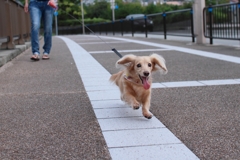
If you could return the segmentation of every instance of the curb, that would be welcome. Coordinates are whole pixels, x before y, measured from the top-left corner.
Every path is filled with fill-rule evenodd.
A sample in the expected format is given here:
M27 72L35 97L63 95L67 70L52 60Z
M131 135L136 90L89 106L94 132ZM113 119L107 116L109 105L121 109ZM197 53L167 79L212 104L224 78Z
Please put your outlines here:
M23 45L16 45L16 48L15 49L7 50L0 50L0 67L1 67L5 64L13 59L25 51L29 48L31 47L31 42L27 42Z

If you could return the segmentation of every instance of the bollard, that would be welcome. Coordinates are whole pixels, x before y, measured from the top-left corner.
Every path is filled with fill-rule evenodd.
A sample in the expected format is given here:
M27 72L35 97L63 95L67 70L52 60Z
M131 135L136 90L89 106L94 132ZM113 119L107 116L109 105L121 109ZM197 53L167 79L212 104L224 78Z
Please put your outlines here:
M191 11L191 30L192 38L192 42L195 42L194 29L193 15L193 9L192 7L190 13Z
M121 22L121 34L123 37L123 20L119 21Z
M134 37L134 23L133 25L134 21L133 17L131 17L131 25L132 33L132 37Z
M147 32L148 27L147 22L147 18L145 14L144 16L145 28L145 36L147 39L147 34L148 30Z
M162 15L163 17L163 21L164 25L163 23L164 27L164 39L166 39L167 30L166 29L166 13L164 11Z
M112 25L113 37L115 35L114 26L114 21L112 21Z
M209 25L210 29L209 27L210 31L210 44L213 44L212 31L212 12L213 10L211 4L208 9L209 15L209 19L210 27Z

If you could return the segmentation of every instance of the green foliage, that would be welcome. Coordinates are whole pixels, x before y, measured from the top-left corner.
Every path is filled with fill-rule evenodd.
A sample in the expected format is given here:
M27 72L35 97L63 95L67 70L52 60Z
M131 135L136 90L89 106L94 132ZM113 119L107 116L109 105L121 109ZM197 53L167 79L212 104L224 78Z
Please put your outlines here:
M144 12L145 14L149 14L161 12L160 7L159 9L159 5L157 5L151 4L146 7Z
M115 18L116 20L120 19L124 19L127 15L132 14L141 13L146 14L150 14L166 12L176 10L188 8L189 8L193 7L191 3L185 3L181 6L173 5L161 4L153 5L155 4L150 4L147 6L141 6L140 0L135 0L131 3L125 2L122 1L124 0L115 0L115 2L118 6L119 8L115 10ZM86 24L96 22L96 23L101 22L111 21L112 19L112 8L111 10L109 1L103 0L95 0L95 3L90 5L84 5L84 20ZM59 11L58 9L59 14L58 19L60 24L64 25L68 25L70 26L79 24L79 21L81 21L82 15L80 0L59 0ZM215 5L217 1L218 1L218 4L227 3L229 3L229 0L209 0L205 0L206 2L206 6L210 4ZM176 20L181 19L185 17L185 15L181 15L181 17L177 17L171 19L175 21ZM19 0L20 2L25 3L25 0ZM170 19L170 15L169 15L168 19Z
M172 5L162 4L163 5L159 4L155 5L153 4L151 4L147 6L146 5L144 13L147 14L159 13L171 11L176 10L178 10L180 7L176 5Z
M214 10L213 14L214 22L216 22L220 23L230 19L229 17L228 19L228 11L226 10L225 12L217 10Z
M86 15L87 18L94 18L94 17L96 18L111 19L111 14L110 3L109 3L106 1L95 1L95 4L92 4L88 6L84 6L84 8L87 14Z
M115 19L124 19L127 15L132 14L143 13L144 9L141 5L140 2L136 3L124 3L120 0L116 0L116 2L115 2L119 7L119 9L115 10Z
M82 11L81 13L81 8L80 1L78 0L60 0L58 4L59 6L59 11L58 9L59 15L59 17L58 15L60 21L63 20L65 20L71 18L71 16L73 16L77 18L75 19L80 19L81 17Z

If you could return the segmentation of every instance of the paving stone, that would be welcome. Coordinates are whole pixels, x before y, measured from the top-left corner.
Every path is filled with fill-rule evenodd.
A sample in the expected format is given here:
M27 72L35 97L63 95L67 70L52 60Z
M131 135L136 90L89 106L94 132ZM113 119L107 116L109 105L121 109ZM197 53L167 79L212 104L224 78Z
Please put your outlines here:
M150 120L145 118L146 117L132 117L130 118L120 118L102 119L98 119L98 121L103 132L104 131L122 130L139 129L144 129L161 128L165 127L159 120L154 117Z
M104 91L91 91L87 92L89 97L91 101L94 100L109 100L118 99L120 98L120 94L119 90L117 93L116 90L106 90Z
M95 87L100 86L108 86L112 84L108 81L104 80L99 80L95 79L95 81L87 81L89 80L84 81L84 82L85 87L92 86L97 86Z
M131 147L111 148L109 149L112 159L117 160L129 159L146 160L146 159L153 160L199 160L199 158L194 155L185 145L181 144L169 144L167 145L161 145L147 146Z
M174 144L181 143L181 141L174 136L167 128L159 128L157 129L143 129L129 130L113 131L109 131L103 132L103 134L109 148L124 147L142 146L145 145L161 145Z
M133 110L133 109L129 107L130 108L118 108L102 109L94 109L95 114L97 118L113 118L130 117L142 117L143 115L142 116L142 111L141 109L135 110Z
M85 86L85 88L88 92L95 91L99 91L114 90L119 91L119 89L117 87L110 85L111 86L107 85L101 85L99 86Z
M119 100L102 100L100 101L91 101L92 107L95 109L99 109L114 108L128 108L130 107L126 105L123 101Z

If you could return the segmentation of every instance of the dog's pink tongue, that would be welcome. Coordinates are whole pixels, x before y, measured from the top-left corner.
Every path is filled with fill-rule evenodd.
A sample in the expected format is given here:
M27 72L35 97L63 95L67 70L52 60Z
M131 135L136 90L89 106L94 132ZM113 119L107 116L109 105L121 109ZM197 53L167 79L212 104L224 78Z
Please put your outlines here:
M143 83L144 90L145 88L146 90L150 88L150 84L148 82L146 77L142 77Z

